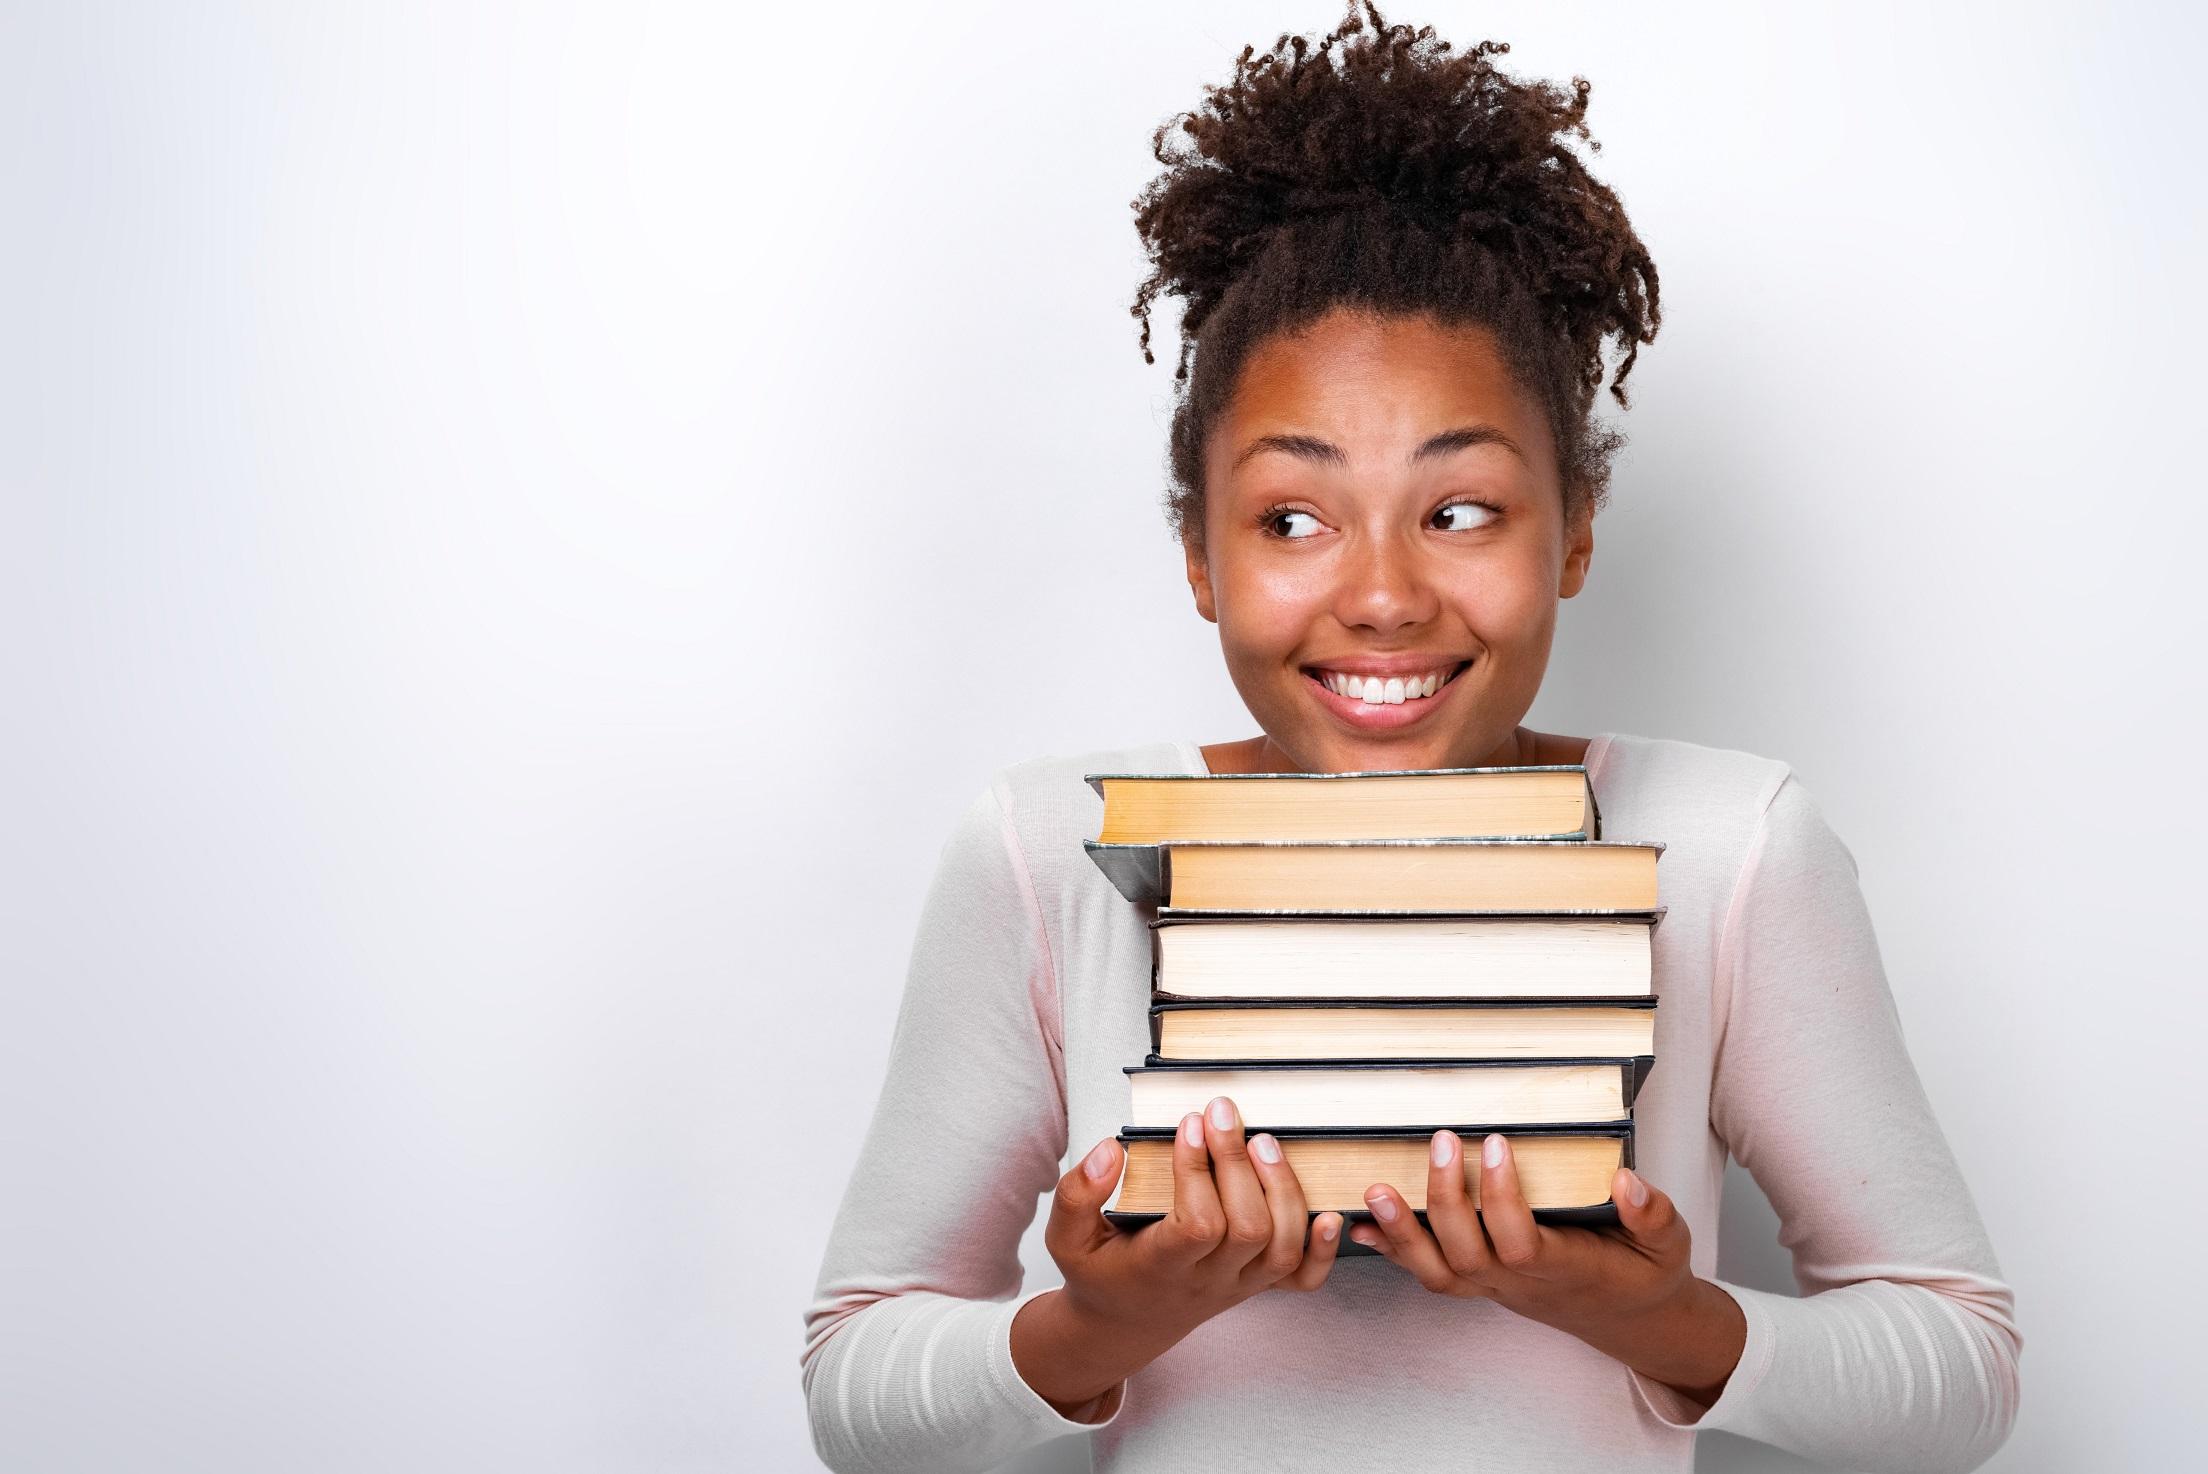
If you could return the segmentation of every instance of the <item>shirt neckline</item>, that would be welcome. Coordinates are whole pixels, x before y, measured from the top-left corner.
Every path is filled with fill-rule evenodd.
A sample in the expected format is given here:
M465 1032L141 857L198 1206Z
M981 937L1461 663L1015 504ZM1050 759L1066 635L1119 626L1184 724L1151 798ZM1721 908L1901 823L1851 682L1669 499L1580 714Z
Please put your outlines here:
M1590 785L1595 782L1608 756L1615 733L1603 732L1597 734L1591 739L1581 765L1586 768ZM1187 772L1197 776L1211 776L1200 745L1192 740L1183 738L1175 741Z

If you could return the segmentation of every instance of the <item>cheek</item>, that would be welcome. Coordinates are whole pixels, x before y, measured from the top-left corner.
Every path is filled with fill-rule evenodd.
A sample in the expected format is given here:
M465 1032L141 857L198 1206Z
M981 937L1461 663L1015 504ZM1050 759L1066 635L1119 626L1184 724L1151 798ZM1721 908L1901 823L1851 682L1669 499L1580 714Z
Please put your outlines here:
M1545 638L1555 616L1557 598L1553 575L1517 564L1493 564L1481 570L1479 576L1459 581L1451 592L1451 600L1464 624L1482 641L1497 648L1537 644Z
M1254 652L1271 651L1298 645L1313 621L1328 609L1332 590L1323 572L1315 563L1309 566L1278 565L1229 571L1228 579L1215 582L1216 608L1223 636L1229 644Z

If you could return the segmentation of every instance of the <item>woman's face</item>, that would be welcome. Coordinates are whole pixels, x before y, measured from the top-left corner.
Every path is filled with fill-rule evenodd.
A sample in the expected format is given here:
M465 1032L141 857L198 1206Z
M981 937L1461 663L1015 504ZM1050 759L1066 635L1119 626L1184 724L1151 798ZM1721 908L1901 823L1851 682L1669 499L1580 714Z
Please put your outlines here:
M1558 602L1582 588L1593 544L1589 518L1566 527L1554 446L1542 410L1513 384L1490 334L1481 329L1337 310L1297 334L1276 336L1256 348L1207 443L1203 546L1185 549L1198 611L1218 625L1229 674L1283 767L1316 772L1473 766L1516 762L1515 734L1545 675Z

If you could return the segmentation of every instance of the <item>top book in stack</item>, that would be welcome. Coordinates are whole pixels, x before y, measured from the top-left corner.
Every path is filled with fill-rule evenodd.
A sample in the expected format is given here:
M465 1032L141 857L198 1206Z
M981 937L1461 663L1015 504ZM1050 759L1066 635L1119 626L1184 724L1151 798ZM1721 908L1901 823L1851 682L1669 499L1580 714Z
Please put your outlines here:
M1092 858L1128 900L1186 910L1378 912L1494 911L1597 914L1654 910L1657 904L1656 863L1662 844L1603 841L1598 808L1583 765L1319 774L1180 775L1092 773L1087 779L1106 803L1101 837L1084 842Z

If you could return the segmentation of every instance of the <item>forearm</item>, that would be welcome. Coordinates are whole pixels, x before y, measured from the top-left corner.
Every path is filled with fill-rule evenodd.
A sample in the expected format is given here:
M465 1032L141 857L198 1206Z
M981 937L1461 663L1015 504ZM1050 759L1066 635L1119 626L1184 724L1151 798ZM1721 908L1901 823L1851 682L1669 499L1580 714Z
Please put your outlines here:
M1087 1314L1061 1289L1037 1296L1022 1307L1011 1326L1011 1355L1015 1368L1031 1388L1063 1416L1081 1421L1102 1420L1116 1404L1098 1402L1178 1341L1186 1332L1181 1328L1116 1324Z
M1878 1473L1956 1474L1979 1467L2002 1444L2013 1422L2019 1398L2018 1347L2006 1285L1952 1276L1937 1290L1925 1284L1870 1280L1799 1298L1739 1288L1751 1320L1750 1343L1736 1380L1747 1383L1712 1411L1717 1425L1822 1463Z
M1026 1387L1006 1352L1013 1304L910 1292L879 1301L841 1320L808 1350L804 1381L816 1451L827 1467L842 1474L939 1474L993 1468L1034 1445L1079 1427Z

